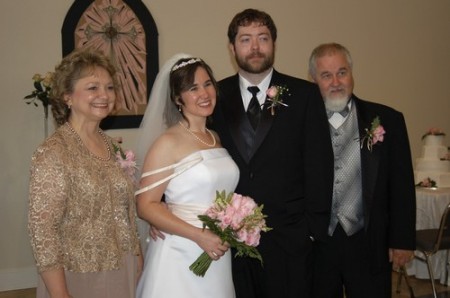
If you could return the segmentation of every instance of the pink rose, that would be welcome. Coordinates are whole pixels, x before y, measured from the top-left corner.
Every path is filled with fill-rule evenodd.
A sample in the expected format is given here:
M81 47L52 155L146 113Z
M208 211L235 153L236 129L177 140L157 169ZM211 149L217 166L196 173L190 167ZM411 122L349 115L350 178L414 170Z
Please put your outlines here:
M215 206L212 207L207 209L205 213L205 215L206 215L211 218L213 219L217 219L218 217L218 213L216 209L215 210Z
M237 232L238 240L250 246L254 246L255 247L259 245L260 235L260 230L256 229L248 230L243 228Z
M135 155L133 151L131 150L126 150L125 152L126 160L129 162L134 164L135 166Z
M247 245L255 247L259 245L260 239L260 230L258 229L254 229L251 233L247 234L247 238L245 242Z
M124 152L121 151L120 147L114 146L115 154L116 159L119 164L120 167L129 175L131 179L135 180L135 175L137 167L136 162L135 156L132 150L127 150Z
M254 200L248 196L244 196L236 194L237 195L233 195L232 201L231 203L234 208L235 208L236 212L240 214L244 217L245 217L253 213L253 211L257 206Z
M228 227L233 223L235 216L236 210L230 205L226 207L223 217L219 220L221 221L220 224L221 228L224 229Z
M233 215L233 217L231 225L234 229L238 229L242 226L244 221L246 217L252 214L253 214L254 210L257 206L253 199L249 198L251 197L243 196L238 194L234 194L232 198L231 205L235 211Z
M378 125L373 132L373 136L372 140L373 144L376 144L378 142L382 142L384 141L384 137L385 131L382 125Z
M278 92L278 88L277 90L276 86L273 86L269 88L266 93L269 98L275 98Z

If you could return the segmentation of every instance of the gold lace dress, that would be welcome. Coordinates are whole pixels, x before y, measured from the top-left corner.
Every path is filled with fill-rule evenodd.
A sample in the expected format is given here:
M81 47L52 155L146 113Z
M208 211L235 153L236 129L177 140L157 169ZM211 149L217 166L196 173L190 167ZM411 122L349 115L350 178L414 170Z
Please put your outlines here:
M139 252L139 243L136 226L136 216L134 196L135 184L117 162L112 147L112 138L106 137L111 152L109 160L93 156L67 124L62 126L37 149L32 157L29 206L29 230L33 252L39 272L60 268L64 268L69 291L74 298L105 297L134 298L136 278L136 256ZM38 286L37 297L49 297L41 279Z

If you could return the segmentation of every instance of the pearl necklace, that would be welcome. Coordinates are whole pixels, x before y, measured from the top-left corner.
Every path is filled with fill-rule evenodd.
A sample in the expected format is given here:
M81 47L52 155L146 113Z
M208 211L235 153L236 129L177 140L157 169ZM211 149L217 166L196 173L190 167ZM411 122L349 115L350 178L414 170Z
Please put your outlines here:
M106 146L108 154L107 158L103 158L92 153L86 146L79 135L70 124L67 120L66 124L69 129L75 136L79 144L83 145L89 152L91 156L102 161L109 161L111 157L111 153L110 149L109 144L104 133L99 129L98 131L102 137L103 140Z
M187 127L180 121L179 122L180 126L181 126L188 132L198 141L203 144L209 147L214 147L216 144L216 140L214 136L211 131L207 128L205 128L208 133L209 133L213 140L213 143L211 144L206 143L206 142L201 139L191 130Z

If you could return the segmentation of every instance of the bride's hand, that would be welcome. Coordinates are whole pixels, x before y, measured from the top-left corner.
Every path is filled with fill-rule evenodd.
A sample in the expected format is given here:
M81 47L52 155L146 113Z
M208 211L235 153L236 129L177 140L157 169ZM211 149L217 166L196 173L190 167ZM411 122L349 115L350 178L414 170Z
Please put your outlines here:
M219 260L226 252L229 248L228 243L223 243L220 237L219 237L207 229L200 229L198 240L196 241L199 246L208 254L211 259L215 260Z

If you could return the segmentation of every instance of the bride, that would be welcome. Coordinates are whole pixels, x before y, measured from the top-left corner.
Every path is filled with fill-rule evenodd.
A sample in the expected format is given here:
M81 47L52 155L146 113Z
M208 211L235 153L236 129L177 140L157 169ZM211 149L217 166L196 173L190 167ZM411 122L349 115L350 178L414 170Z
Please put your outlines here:
M145 259L144 270L137 289L137 297L196 297L235 297L231 273L231 253L227 243L223 243L219 237L203 227L197 215L203 214L213 203L217 191L233 192L238 182L239 170L227 152L222 146L216 133L206 128L208 118L213 112L216 103L217 87L210 67L201 59L182 54L172 58L163 66L155 82L140 131L138 150L138 157L146 151L140 184L140 189L136 192L138 216L161 231L164 239L150 239ZM198 277L188 268L204 250L214 260L204 277ZM161 203L163 195L165 204Z

